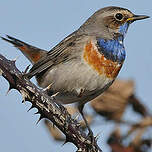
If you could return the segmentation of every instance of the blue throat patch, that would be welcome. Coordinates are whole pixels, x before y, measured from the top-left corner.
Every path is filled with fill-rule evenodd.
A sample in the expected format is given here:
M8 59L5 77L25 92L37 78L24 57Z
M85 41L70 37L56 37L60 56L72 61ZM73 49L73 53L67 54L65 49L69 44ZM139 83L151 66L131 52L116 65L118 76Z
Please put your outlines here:
M127 23L123 24L122 26L120 26L119 30L120 36L117 37L117 39L110 40L106 40L101 38L97 39L97 44L98 44L100 48L100 52L103 53L103 54L106 58L111 60L115 62L121 63L125 60L126 52L125 54L125 49L123 43L124 38L127 32L129 24Z

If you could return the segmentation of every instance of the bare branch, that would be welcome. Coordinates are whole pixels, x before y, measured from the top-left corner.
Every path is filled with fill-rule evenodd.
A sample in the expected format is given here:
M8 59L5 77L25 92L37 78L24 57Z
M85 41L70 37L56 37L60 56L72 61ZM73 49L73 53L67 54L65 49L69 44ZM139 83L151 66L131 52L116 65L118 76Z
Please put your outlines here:
M71 116L66 109L66 108L61 105L54 102L53 103L53 99L48 96L28 80L24 78L21 72L17 69L15 65L15 61L11 61L0 55L0 73L3 77L7 79L10 85L10 89L14 88L18 90L22 95L24 101L28 101L32 103L32 107L30 108L37 108L40 115L40 121L42 118L46 118L53 122L53 124L57 126L65 135L66 137L66 141L64 142L71 142L78 148L77 152L101 152L101 150L98 146L97 143L96 138L91 139L87 137L87 135L83 132L79 123L75 120L71 118Z

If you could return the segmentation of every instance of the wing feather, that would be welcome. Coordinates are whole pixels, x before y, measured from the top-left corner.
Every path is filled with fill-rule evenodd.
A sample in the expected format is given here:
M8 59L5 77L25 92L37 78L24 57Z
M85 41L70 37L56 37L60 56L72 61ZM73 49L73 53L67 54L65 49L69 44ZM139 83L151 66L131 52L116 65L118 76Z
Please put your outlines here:
M49 51L45 57L41 59L35 64L33 66L30 70L26 75L29 79L30 78L40 73L49 68L52 68L57 65L61 63L66 62L71 59L76 58L75 53L71 53L74 51L78 48L76 45L76 43L80 41L80 38L84 37L79 35L78 35L74 32L62 41L56 46L51 50Z

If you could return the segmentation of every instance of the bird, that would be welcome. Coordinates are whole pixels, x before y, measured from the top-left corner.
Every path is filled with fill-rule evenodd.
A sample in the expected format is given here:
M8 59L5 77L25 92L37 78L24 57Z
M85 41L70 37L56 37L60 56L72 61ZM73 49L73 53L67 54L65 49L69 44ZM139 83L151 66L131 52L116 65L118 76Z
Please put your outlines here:
M143 15L136 15L129 10L128 9L115 6L110 6L102 8L97 11L90 17L75 31L64 39L49 51L43 50L28 44L15 38L8 35L5 37L0 37L4 40L11 43L23 53L29 60L33 65L31 69L25 74L26 78L30 79L35 76L39 87L43 88L49 96L53 96L55 102L63 104L78 103L78 108L85 122L89 132L88 135L93 136L93 133L89 126L85 117L83 113L83 108L85 104L98 96L103 93L106 89L110 87L116 78L123 64L125 59L126 53L124 45L124 39L128 30L129 25L135 21L144 19L149 18L149 16Z

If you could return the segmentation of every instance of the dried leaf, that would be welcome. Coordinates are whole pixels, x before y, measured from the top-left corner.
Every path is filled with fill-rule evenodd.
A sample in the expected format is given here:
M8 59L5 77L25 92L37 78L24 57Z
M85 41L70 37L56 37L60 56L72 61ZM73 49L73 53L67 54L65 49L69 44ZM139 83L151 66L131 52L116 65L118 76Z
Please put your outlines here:
M134 93L134 85L133 81L129 80L128 81L122 80L116 80L110 88L101 95L96 98L95 99L91 101L91 105L95 111L99 114L100 114L108 119L117 120L118 122L121 118L125 110L128 103L128 100L130 96Z

